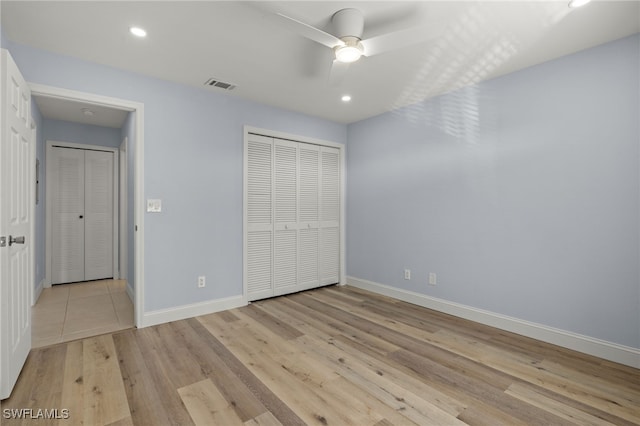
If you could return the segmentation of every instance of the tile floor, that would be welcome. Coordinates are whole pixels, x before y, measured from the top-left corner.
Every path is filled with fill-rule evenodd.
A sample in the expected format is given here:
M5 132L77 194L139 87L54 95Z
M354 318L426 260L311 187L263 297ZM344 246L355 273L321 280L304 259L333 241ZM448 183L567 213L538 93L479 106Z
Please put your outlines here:
M87 282L51 286L43 290L37 302L32 309L32 348L40 347L134 327L133 305L126 291L126 280L101 280Z

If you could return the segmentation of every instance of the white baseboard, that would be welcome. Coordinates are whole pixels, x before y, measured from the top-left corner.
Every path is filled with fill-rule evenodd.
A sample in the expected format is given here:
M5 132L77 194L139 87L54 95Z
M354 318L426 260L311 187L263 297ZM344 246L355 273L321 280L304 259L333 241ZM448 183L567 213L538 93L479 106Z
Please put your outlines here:
M231 297L193 304L181 306L174 308L145 312L143 315L142 325L138 325L138 328L146 327L155 325L194 317L240 307L248 305L246 299L242 296Z
M34 306L39 298L45 286L45 281L43 278L38 284L35 288L33 294L32 306Z
M353 277L347 277L347 284L359 288L387 296L410 303L466 319L570 349L636 368L640 368L640 349L630 347L551 327L495 313L405 290Z

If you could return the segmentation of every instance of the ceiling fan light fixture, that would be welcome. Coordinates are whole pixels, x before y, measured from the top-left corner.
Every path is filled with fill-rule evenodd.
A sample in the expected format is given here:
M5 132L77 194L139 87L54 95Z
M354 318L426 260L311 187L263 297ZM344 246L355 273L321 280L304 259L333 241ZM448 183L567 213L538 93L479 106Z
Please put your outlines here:
M364 54L364 50L360 41L357 37L345 37L341 40L345 43L334 48L336 60L343 63L351 63L357 61Z

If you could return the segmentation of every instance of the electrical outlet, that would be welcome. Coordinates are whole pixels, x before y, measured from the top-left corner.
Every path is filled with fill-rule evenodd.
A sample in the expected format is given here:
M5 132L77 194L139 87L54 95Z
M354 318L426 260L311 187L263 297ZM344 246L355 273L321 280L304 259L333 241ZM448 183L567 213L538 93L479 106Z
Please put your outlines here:
M429 285L437 285L437 277L436 273L430 272L429 275Z
M405 269L404 272L404 279L406 280L410 280L411 278L411 270L409 269Z
M199 276L198 279L198 287L201 288L205 287L206 285L205 276Z

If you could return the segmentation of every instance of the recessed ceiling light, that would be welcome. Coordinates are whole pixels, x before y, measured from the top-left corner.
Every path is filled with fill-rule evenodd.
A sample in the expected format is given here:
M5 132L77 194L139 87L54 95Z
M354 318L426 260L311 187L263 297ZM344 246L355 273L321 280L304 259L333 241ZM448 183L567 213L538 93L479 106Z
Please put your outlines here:
M583 6L591 1L592 0L571 0L568 5L571 8L577 8Z
M137 27L134 26L129 28L130 33L138 37L146 37L147 33L146 32L143 28Z
M347 102L351 101L351 96L349 95L343 95L341 98L341 99L343 102Z

